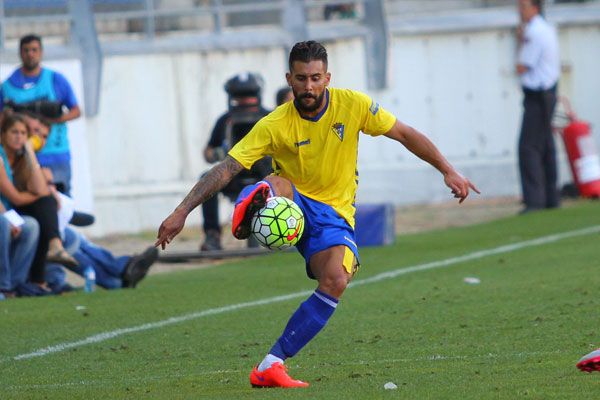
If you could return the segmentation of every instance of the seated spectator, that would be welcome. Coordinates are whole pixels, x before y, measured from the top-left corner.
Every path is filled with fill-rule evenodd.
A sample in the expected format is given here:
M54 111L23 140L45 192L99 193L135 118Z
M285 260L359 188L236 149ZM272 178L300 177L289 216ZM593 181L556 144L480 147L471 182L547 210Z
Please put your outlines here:
M51 128L51 125L49 121L38 115L24 110L23 112L19 113L25 120L29 129L29 137L33 144L34 151L36 152L36 156L39 151L44 148L47 142ZM46 167L41 167L42 174L50 185L54 182L52 180L53 176L51 170ZM26 182L25 178L21 179L17 176L15 176L15 180L18 188L19 182Z
M65 227L64 246L79 263L78 267L68 268L82 277L85 267L90 266L95 270L97 285L106 289L131 288L136 287L137 283L145 277L149 269L158 258L158 249L153 246L148 247L144 252L138 255L116 257L108 250L94 244L77 231L70 227ZM47 264L46 272L48 285L54 293L68 292L73 289L65 280L65 274L60 265L52 264Z
M51 192L57 201L59 213L59 230L62 236L64 227L68 223L78 226L86 226L91 225L94 221L94 217L86 213L74 210L74 202L69 197L64 194L64 188L62 184L55 182L54 176L52 170L42 166L42 171ZM37 155L45 146L47 142L51 128L51 123L46 119L35 113L25 111L21 113L25 118L30 130L30 139L34 144L34 149ZM27 190L24 188L20 187L20 182L25 182L26 180L19 176L15 175L15 186L20 190Z
M27 280L37 245L39 236L39 226L37 222L33 217L27 216L23 216L22 224L18 221L11 221L3 202L0 202L0 299L16 297L19 286L24 284Z
M111 289L123 287L134 287L145 275L148 269L157 258L158 251L151 251L143 257L137 256L133 257L127 256L117 258L113 256L106 250L92 244L83 235L68 227L61 228L59 219L59 230L63 239L63 244L66 250L70 254L79 262L79 266L71 269L75 273L82 275L84 267L90 265L95 269L98 285L107 289ZM31 137L35 136L39 139L34 142L36 152L45 147L50 132L51 124L44 118L32 113L23 113L30 129ZM74 289L65 281L66 275L60 264L54 263L46 263L46 282L54 294L66 293ZM54 181L52 171L46 167L41 169L52 193L55 197L59 205L59 216L62 210L65 197L60 195Z
M28 140L29 130L24 118L18 114L4 115L0 131L0 155L3 161L0 165L0 193L6 208L14 208L19 214L33 216L40 225L40 237L30 272L30 282L38 286L44 286L45 280L44 274L46 261L59 263L67 266L76 267L78 262L66 252L59 235L57 213L57 202L50 192L35 155L32 142ZM25 186L27 190L17 190L13 176L13 172L23 179L19 186Z

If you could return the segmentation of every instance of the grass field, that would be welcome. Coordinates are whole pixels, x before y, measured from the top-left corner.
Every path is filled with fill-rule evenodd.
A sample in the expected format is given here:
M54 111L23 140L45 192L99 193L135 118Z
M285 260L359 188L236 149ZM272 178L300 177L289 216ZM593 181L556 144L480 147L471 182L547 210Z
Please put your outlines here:
M0 399L224 398L347 399L580 399L597 397L600 373L582 373L574 366L581 356L600 346L600 299L596 291L600 283L600 203L582 201L563 209L512 217L469 227L401 236L394 246L361 249L362 267L325 329L287 365L291 376L310 382L311 387L299 389L252 389L248 380L252 368L264 356L299 303L313 290L316 284L305 277L303 260L295 253L276 254L223 264L217 267L150 276L135 290L84 292L60 297L0 301ZM479 277L481 284L465 284L464 277ZM386 382L396 383L397 390L384 390Z

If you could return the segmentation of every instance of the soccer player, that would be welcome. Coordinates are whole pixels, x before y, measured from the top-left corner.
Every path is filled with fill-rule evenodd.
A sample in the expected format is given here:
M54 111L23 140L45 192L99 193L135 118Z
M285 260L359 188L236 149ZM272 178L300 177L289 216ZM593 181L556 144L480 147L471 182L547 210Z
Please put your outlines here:
M298 309L292 316L280 337L266 356L252 371L250 381L254 387L301 387L309 384L289 377L284 366L285 359L294 356L322 329L335 310L339 300L360 265L354 232L354 198L358 182L357 163L358 131L372 136L383 135L397 141L441 172L445 183L462 204L471 189L480 193L469 180L458 173L431 142L423 134L399 121L366 95L355 91L329 88L330 77L326 49L317 41L298 42L290 51L287 81L296 99L281 106L258 122L250 132L229 152L227 157L198 182L178 207L161 224L155 245L164 248L183 228L187 215L197 206L219 191L238 173L266 155L272 156L274 173L263 180L242 190L235 206L232 225L233 235L240 240L249 237L252 215L265 204L269 196L283 196L294 200L305 213L305 230L296 247L305 259L307 276L318 281L317 289Z

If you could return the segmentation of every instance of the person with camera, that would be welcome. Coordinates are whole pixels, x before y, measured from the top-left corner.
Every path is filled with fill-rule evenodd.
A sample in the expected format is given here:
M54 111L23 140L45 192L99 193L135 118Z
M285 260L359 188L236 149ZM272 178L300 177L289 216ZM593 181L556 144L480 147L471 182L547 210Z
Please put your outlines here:
M219 117L213 129L208 143L204 150L204 156L207 162L214 163L222 161L231 147L249 132L257 121L270 112L261 106L261 96L263 81L261 75L245 72L232 77L225 83L224 88L228 95L228 111ZM205 235L205 240L199 249L202 251L208 251L221 250L221 227L219 221L219 201L217 194L201 206L201 210L203 217L203 228ZM270 160L262 159L250 170L246 171L222 190L223 194L233 201L247 182L255 183L271 172Z
M48 143L38 155L38 160L41 166L51 170L56 182L62 185L64 193L68 195L70 191L71 171L70 161L71 157L66 122L78 118L81 114L78 103L70 84L64 76L58 72L42 67L40 63L43 55L41 37L31 34L20 38L20 56L22 64L10 77L3 82L0 88L0 121L7 112L27 110L43 114L53 125L48 139ZM63 114L63 108L68 109Z

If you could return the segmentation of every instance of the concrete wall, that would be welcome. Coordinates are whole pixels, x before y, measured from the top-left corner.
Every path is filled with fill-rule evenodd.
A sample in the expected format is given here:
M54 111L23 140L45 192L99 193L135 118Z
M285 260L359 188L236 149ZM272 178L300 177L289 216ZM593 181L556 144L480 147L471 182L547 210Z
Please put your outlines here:
M100 112L97 118L87 121L87 126L97 223L89 229L92 235L120 231L134 232L144 229L155 229L192 187L198 175L209 167L204 161L201 152L208 139L213 123L226 107L226 97L221 85L226 79L243 69L260 72L266 80L264 104L274 106L274 92L285 83L286 55L282 48L262 48L242 51L214 51L203 53L192 53L106 57L104 63ZM517 77L514 73L516 43L511 31L506 28L474 32L406 35L393 35L390 47L390 88L377 92L367 91L365 53L362 39L346 40L328 44L333 86L366 91L400 119L426 133L450 160L477 185L485 197L520 195L516 153L522 98ZM391 201L400 204L446 201L451 199L439 173L387 138L371 138L365 135L361 139L359 158L360 183L357 198L359 202ZM600 91L600 30L598 26L566 27L560 30L561 58L565 67L559 91L568 96L581 118L600 126L600 109L597 95ZM561 182L571 181L570 171L559 142L561 157ZM227 219L232 207L225 200L221 219ZM200 224L200 212L195 212L188 223Z

